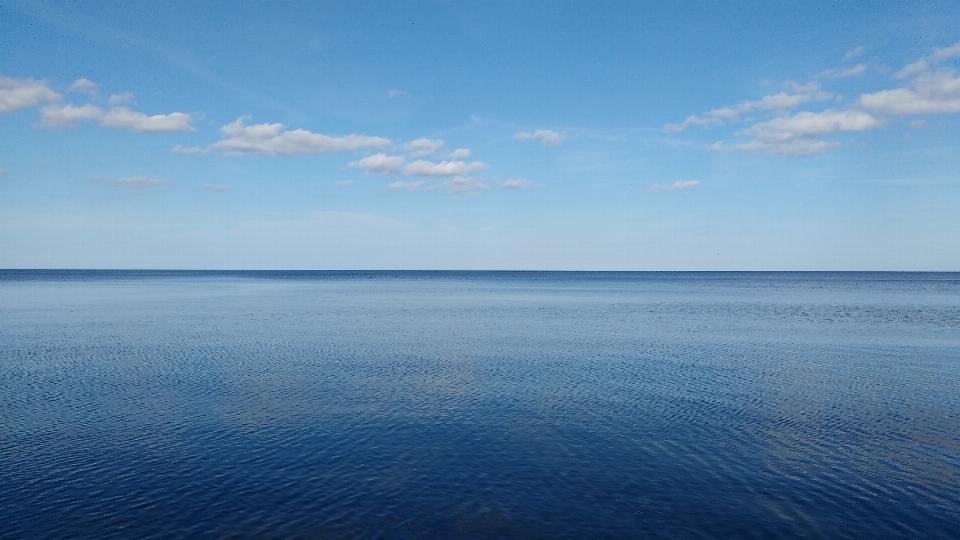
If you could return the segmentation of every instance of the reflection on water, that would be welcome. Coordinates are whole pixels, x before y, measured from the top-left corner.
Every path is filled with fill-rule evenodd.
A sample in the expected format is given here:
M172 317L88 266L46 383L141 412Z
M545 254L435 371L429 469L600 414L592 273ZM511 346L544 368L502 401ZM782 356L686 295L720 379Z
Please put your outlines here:
M0 272L0 538L274 537L830 537L956 537L960 514L960 274L743 274Z

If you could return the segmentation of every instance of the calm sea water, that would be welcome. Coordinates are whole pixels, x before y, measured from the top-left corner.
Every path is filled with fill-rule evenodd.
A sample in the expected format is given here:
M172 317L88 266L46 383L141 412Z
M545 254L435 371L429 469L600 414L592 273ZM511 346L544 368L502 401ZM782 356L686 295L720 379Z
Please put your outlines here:
M960 274L522 273L366 273L0 272L0 538L461 538L606 537L615 538L957 538L960 523Z

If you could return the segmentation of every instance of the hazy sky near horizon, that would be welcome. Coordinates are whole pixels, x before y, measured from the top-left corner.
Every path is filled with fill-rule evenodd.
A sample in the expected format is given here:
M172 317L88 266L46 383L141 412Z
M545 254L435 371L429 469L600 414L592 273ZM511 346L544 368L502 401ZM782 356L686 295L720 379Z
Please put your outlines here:
M245 2L0 2L0 268L760 270L960 270L960 4L953 2Z

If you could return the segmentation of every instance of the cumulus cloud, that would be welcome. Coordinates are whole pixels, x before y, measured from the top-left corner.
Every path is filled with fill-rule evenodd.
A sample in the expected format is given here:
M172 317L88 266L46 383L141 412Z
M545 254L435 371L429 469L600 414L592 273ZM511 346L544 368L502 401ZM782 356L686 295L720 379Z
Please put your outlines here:
M960 113L960 78L955 77L953 70L943 69L933 73L925 73L915 78L910 84L910 88L900 88L861 95L857 102L858 106L874 112L898 115Z
M532 186L532 182L527 180L519 179L510 179L503 182L500 187L506 189L524 189L528 188Z
M131 176L114 179L106 178L98 178L99 181L110 184L127 191L138 192L161 187L172 183L168 179L145 176Z
M708 148L713 151L728 150L737 150L770 153L780 155L806 155L820 153L838 145L840 142L819 140L819 137L830 134L868 130L881 126L882 121L863 111L849 110L842 111L828 109L818 113L801 112L791 116L775 118L765 122L760 122L737 133L755 136L756 140L746 143L727 147L718 142Z
M407 165L401 169L400 173L406 176L425 176L434 177L463 176L473 172L486 169L488 165L481 162L443 161L436 163L424 160L417 160Z
M365 169L370 174L379 174L383 175L390 174L396 174L405 158L401 156L390 156L383 153L378 153L347 164L348 167Z
M683 190L692 188L702 183L698 180L694 180L686 181L678 180L672 184L654 184L649 187L647 191L661 191L663 192Z
M758 100L744 101L734 106L729 106L709 111L700 115L690 115L683 122L665 125L664 131L671 132L681 132L694 125L706 128L712 126L739 120L743 114L757 110L784 110L793 108L803 103L810 102L825 101L832 98L833 94L823 91L818 83L812 82L802 85L788 81L785 85L787 91L782 91L776 94L765 96Z
M229 187L224 185L209 183L202 185L202 189L206 190L211 192L218 193L224 192L229 190Z
M410 94L404 91L397 89L391 89L386 92L387 97L392 99L394 98L401 97L409 99L411 96Z
M470 157L471 153L470 149L464 148L458 148L450 153L448 157L452 159L461 159L465 158Z
M244 118L240 117L234 122L220 128L223 139L211 145L209 148L219 150L230 155L264 155L277 156L310 155L331 152L339 152L367 148L379 148L389 145L391 141L385 138L351 134L340 137L336 137L313 133L302 129L283 131L283 123L244 125Z
M405 148L413 158L422 157L433 153L440 149L444 144L444 140L433 140L425 138L419 138L405 145Z
M129 92L124 93L117 93L109 95L108 102L112 105L116 105L130 102L134 100L134 95Z
M97 84L90 80L85 78L80 78L73 82L69 88L69 91L74 92L82 92L91 94L95 93L98 88Z
M816 76L819 78L825 78L834 79L858 76L862 75L867 71L868 67L866 64L859 64L855 66L847 69L827 69Z
M421 191L432 190L434 186L428 186L428 180L422 180L406 182L397 180L386 185L388 189L404 189L410 191Z
M864 46L858 46L846 52L843 58L844 61L848 61L858 57L862 55L865 51Z
M143 113L133 111L125 107L117 107L104 111L98 107L88 104L79 107L69 104L60 107L52 106L43 107L40 111L40 126L71 126L78 121L97 121L101 126L140 132L177 132L190 131L194 129L190 124L192 118L189 114L178 112L149 116Z
M519 132L515 134L513 139L523 141L536 139L541 141L544 145L553 146L562 144L565 140L566 136L566 131L560 132L544 129L538 129L532 132Z
M38 81L31 79L17 79L0 76L0 113L11 112L43 103L50 103L58 100L63 96L48 88L45 81Z

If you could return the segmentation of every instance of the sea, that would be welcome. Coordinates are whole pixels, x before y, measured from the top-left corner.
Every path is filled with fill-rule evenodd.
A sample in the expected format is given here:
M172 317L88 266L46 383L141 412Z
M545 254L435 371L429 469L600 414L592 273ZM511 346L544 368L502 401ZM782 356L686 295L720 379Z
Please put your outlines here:
M0 539L77 538L960 538L960 273L745 273L1 271L0 276Z

